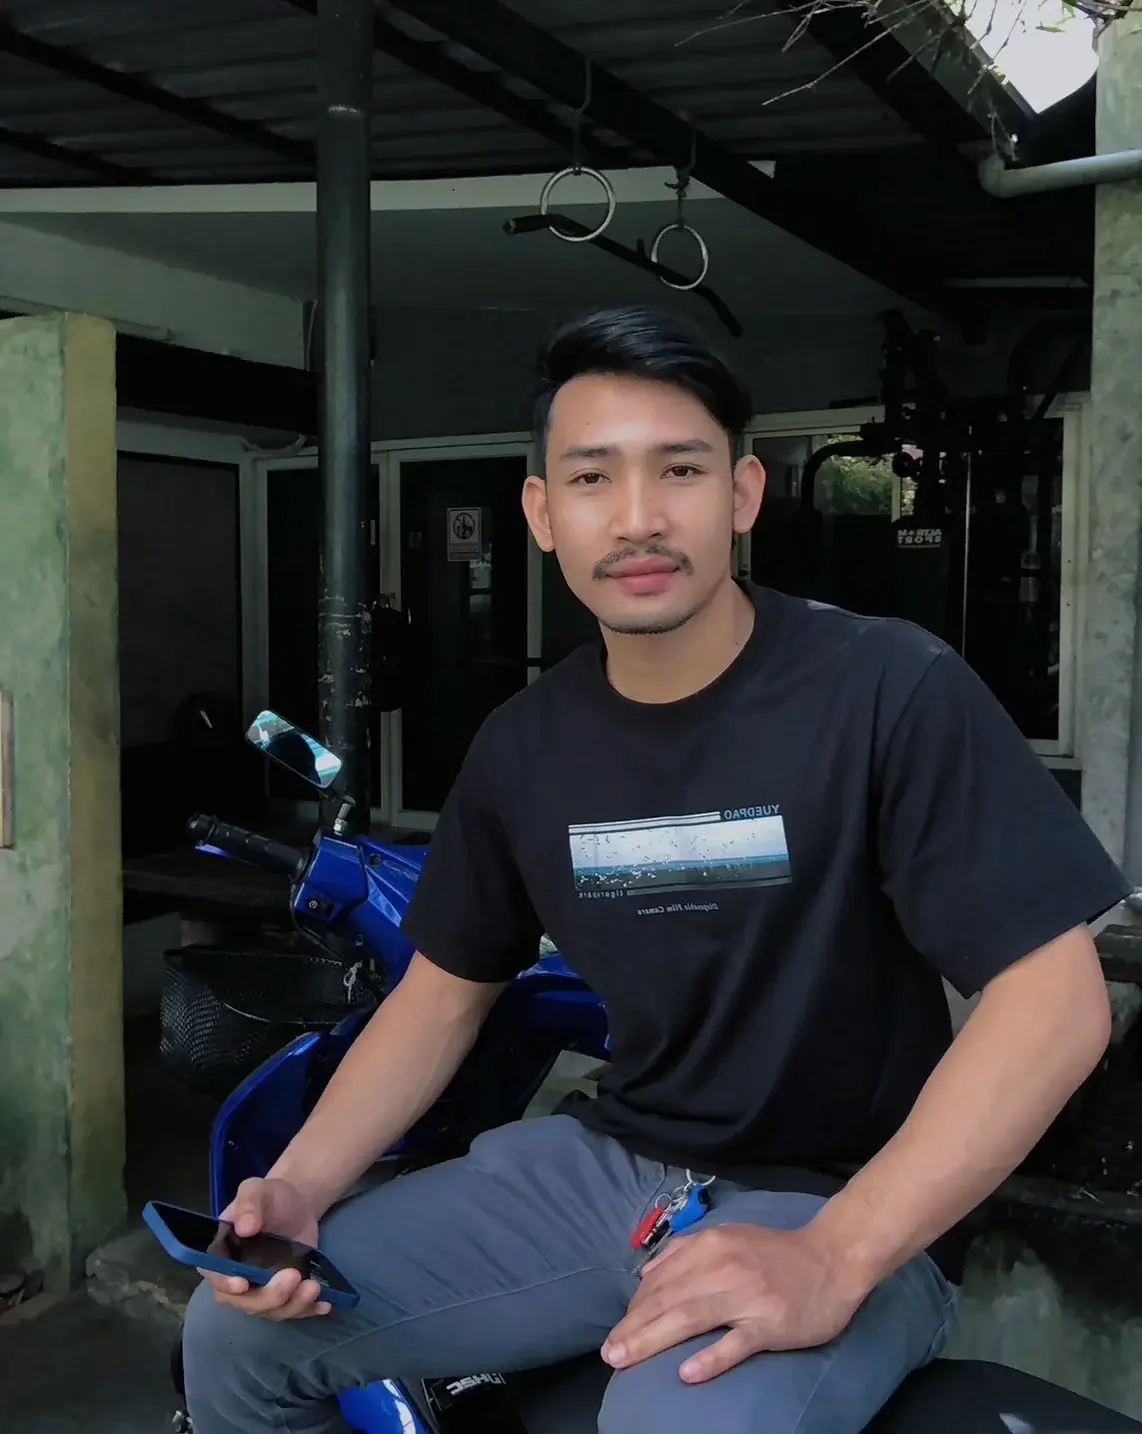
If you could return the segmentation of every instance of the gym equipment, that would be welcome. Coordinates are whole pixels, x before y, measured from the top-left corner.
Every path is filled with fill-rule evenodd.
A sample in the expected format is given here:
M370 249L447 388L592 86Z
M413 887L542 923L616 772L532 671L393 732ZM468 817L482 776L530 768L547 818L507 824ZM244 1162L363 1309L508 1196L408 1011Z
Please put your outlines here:
M504 221L504 233L517 235L560 230L564 238L568 234L580 235L602 251L655 276L672 287L689 290L709 304L728 331L735 337L741 337L745 329L719 294L704 283L693 284L681 273L651 258L641 238L633 249L605 235L593 233L577 221L563 214L541 213L517 216Z
M581 163L581 126L591 99L591 63L586 61L586 93L582 105L571 115L572 163L548 178L541 193L538 213L510 218L503 223L504 233L512 235L546 232L568 243L590 243L606 253L653 275L664 285L681 292L691 292L708 302L732 336L740 337L745 330L722 299L705 282L710 266L709 250L700 232L684 220L684 204L694 163L696 138L692 136L690 161L676 169L676 182L666 185L676 194L676 218L658 230L648 252L641 238L633 249L604 235L614 217L617 205L614 189L606 175ZM553 191L562 180L583 174L600 185L607 207L604 219L592 229L550 208ZM666 236L674 231L690 236L698 248L699 269L696 275L689 278L659 260L659 251Z
M752 536L753 577L789 592L873 614L904 618L932 631L958 651L990 686L1029 738L1057 736L1060 633L1060 519L1062 495L1061 424L1050 416L1052 405L1075 371L1087 338L1081 330L1046 390L1031 406L1028 367L1048 338L1071 334L1078 327L1073 316L1031 329L1012 349L1006 393L986 398L955 399L938 371L938 337L931 331L914 333L900 312L883 315L882 420L863 425L854 439L822 446L804 465L792 518L788 500L765 503ZM901 497L899 512L879 516L821 512L818 477L830 458L890 459Z

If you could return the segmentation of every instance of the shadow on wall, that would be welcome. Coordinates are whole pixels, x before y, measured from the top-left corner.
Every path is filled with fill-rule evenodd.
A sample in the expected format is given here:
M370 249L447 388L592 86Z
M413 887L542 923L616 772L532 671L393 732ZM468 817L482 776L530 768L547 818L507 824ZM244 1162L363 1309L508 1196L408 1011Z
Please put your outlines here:
M33 1244L30 1226L26 1216L20 1211L0 1212L0 1281L6 1276L25 1270L32 1255ZM0 1200L4 1200L8 1182L5 1168L0 1167ZM11 1152L5 1152L5 1166L11 1157Z

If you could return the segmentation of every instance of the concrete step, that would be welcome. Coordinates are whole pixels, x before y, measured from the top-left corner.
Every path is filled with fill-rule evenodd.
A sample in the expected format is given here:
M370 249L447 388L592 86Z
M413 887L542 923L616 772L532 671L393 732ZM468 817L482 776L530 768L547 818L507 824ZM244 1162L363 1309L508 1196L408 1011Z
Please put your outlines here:
M1096 938L1096 946L1099 952L1104 973L1108 980L1123 983L1142 985L1142 927L1111 924L1102 930Z
M180 1265L167 1256L148 1229L140 1227L96 1250L87 1260L87 1294L99 1304L120 1309L128 1315L168 1325L174 1330L180 1325L191 1295L199 1282L198 1273Z

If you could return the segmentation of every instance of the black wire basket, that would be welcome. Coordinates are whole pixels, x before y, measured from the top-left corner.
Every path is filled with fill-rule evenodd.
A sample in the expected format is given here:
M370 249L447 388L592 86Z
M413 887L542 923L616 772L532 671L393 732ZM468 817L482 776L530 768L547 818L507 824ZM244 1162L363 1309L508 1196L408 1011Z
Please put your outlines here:
M190 945L165 952L160 1007L160 1056L189 1088L221 1099L273 1054L305 1031L328 1030L355 1011L374 1009L384 994L379 981L364 965L351 966L333 957L314 952Z

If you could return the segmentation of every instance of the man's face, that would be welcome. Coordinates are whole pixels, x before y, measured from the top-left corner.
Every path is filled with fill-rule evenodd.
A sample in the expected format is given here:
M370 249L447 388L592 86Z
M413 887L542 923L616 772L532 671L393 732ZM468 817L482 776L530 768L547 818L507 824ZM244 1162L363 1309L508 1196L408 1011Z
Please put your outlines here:
M683 625L706 605L731 571L732 534L750 531L756 518L764 486L764 470L752 455L733 464L730 438L698 400L670 384L627 377L592 375L571 380L555 395L548 431L545 479L529 478L524 491L525 512L539 547L555 553L569 587L606 629L627 634L666 633Z

